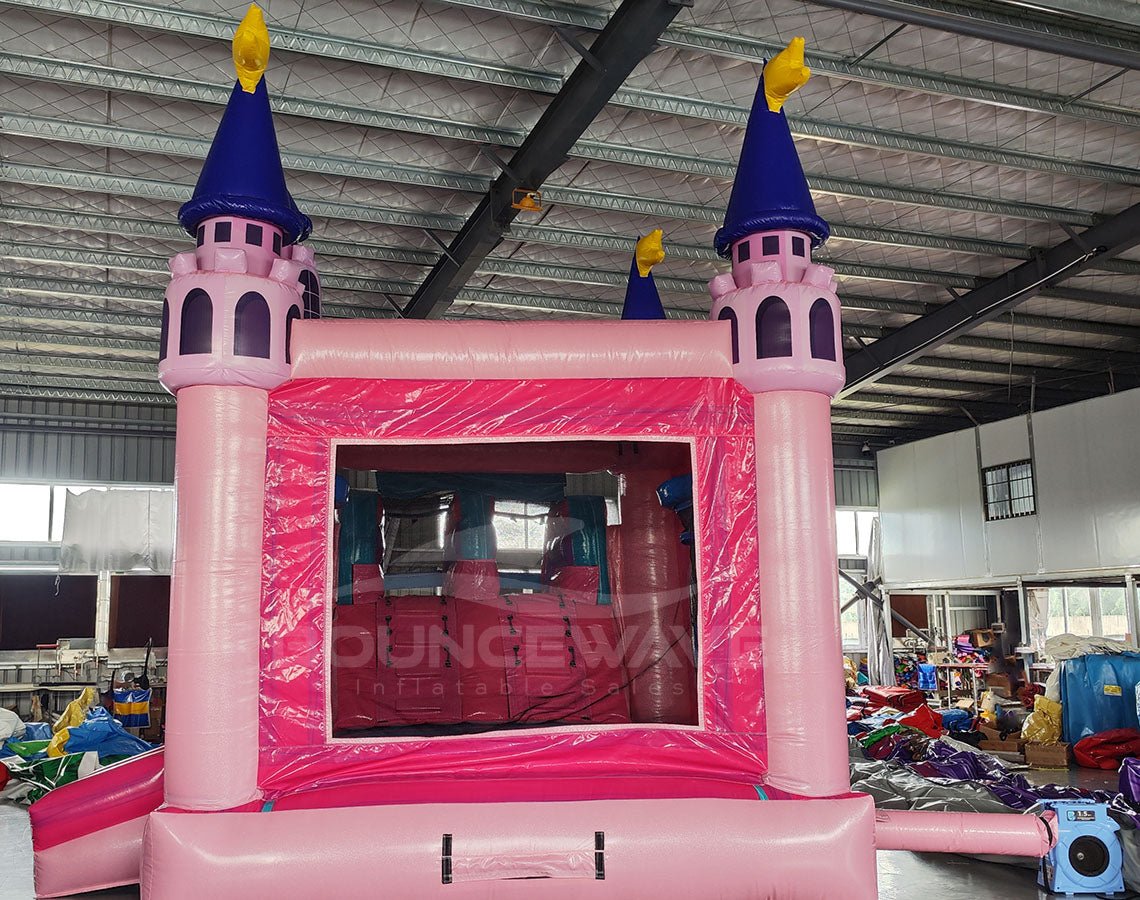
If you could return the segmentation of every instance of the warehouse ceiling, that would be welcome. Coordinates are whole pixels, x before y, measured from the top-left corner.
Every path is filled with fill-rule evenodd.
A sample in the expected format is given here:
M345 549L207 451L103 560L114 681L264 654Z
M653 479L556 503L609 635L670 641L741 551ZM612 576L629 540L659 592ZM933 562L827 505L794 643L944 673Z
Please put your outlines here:
M966 308L976 289L1103 222L1121 231L1119 215L1140 202L1140 6L1125 0L947 3L924 0L694 0L617 90L543 186L543 209L519 214L503 241L478 263L444 314L452 318L531 319L618 316L634 241L653 227L664 228L668 259L654 271L671 318L703 318L710 306L706 281L727 267L712 251L762 62L795 35L804 35L814 76L786 107L817 207L834 234L818 257L838 272L847 354L874 353L874 342L942 308ZM0 0L0 397L69 398L132 404L171 403L154 378L166 258L192 245L176 225L176 210L188 198L233 82L229 42L244 5L196 0L165 7L127 0ZM573 3L538 0L270 0L264 4L274 47L268 76L278 135L293 194L312 220L328 315L390 317L402 311L565 83L618 6L613 0ZM964 327L925 344L844 395L833 407L837 440L879 446L1140 385L1140 251L1098 255L990 319L967 316Z

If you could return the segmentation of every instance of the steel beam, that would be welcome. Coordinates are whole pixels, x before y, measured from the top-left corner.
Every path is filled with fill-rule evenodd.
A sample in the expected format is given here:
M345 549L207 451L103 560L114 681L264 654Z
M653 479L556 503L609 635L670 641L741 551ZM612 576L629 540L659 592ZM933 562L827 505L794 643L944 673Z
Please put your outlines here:
M97 193L107 193L173 202L184 200L192 186L144 178L130 178L95 172L28 165L9 165L0 171L0 181ZM304 208L312 215L354 222L364 221L396 227L453 231L460 227L458 216L351 204L302 197ZM839 276L911 283L925 283L958 288L973 288L979 279L950 273L921 272L902 268L845 263L822 255L818 260L834 267ZM508 236L566 245L571 235L578 236L577 231L544 229L539 226L512 226ZM668 215L672 211L684 215L680 205L672 204L669 210L637 198L638 211L617 205L616 211ZM581 243L604 249L604 241L593 234L581 234ZM706 212L700 212L702 221L709 216ZM692 247L682 252L693 253ZM912 236L912 243L920 238Z
M996 376L1009 380L1020 379L1024 382L1035 382L1040 385L1046 385L1048 390L1068 390L1075 382L1094 383L1094 379L1103 379L1107 385L1113 377L1114 367L1107 361L1099 367L1091 367L1084 371L1046 367L1036 367L977 360L968 360L940 357L920 357L908 363L910 367ZM985 387L992 387L992 383L986 383ZM1044 388L1038 388L1039 393Z
M465 58L275 26L274 43L288 51L482 83L498 84L522 90L555 93L564 84L561 74L472 61ZM1097 165L1030 152L977 145L967 141L945 140L898 131L801 118L791 117L794 136L855 146L916 153L1130 184L1135 174L1123 167ZM128 0L2 0L9 5L36 9L56 15L72 15L197 37L231 40L233 21L227 18L157 7ZM659 90L619 88L611 93L614 105L694 118L742 127L747 122L747 108L667 94Z
M1041 12L1073 16L1079 18L1098 20L1101 25L1107 24L1114 28L1124 26L1140 31L1140 5L1131 0L1046 0L1005 0L1004 5Z
M515 191L536 191L562 163L571 148L639 62L652 50L655 41L680 10L678 3L667 0L625 0L590 47L595 63L584 61L578 65L454 240L403 311L407 318L434 318L442 315L478 267L504 238L506 228L519 212L513 204Z
M1108 30L1081 30L1056 17L1037 18L1013 11L1007 12L938 0L810 0L816 5L867 15L1004 44L1129 69L1140 69L1140 50L1135 43Z
M941 190L926 190L825 175L821 173L807 173L812 193L1011 217L1036 221L1065 222L1086 227L1104 218L1091 212L1032 203L1001 200ZM79 62L45 60L35 57L0 52L0 73L70 85L140 93L155 97L225 105L231 87L165 76L145 75L122 69ZM382 128L505 147L516 147L525 136L518 130L470 125L462 122L288 96L276 96L272 100L276 113L343 122L367 128ZM728 181L734 178L736 162L582 139L570 150L569 157L653 168Z
M1140 203L1079 235L1043 253L1036 259L1021 265L901 328L846 358L847 382L841 396L849 394L887 374L983 322L988 321L1047 286L1054 285L1084 270L1095 256L1110 258L1140 243Z
M172 407L175 399L156 382L115 381L115 387L103 387L101 382L94 382L90 379L61 376L26 375L0 372L0 397L39 398L78 402L120 403L144 406Z
M1032 259L1035 249L1029 245L889 229L868 225L833 223L832 238L876 245L1021 259ZM0 217L12 223L111 234L156 237L183 242L189 239L177 225L136 218L39 207L0 205ZM637 211L655 218L676 218L713 224L723 219L724 208L661 201L613 193L594 201L592 192L547 188L543 198L580 207L610 209L625 213ZM513 224L508 234L514 239L615 251L628 256L632 245L630 237ZM366 250L368 258L430 265L435 259L434 253L317 238L308 243L325 256L361 257ZM669 244L669 255L717 263L718 258L710 246ZM1140 275L1140 262L1116 260L1098 264L1110 272ZM113 127L83 125L80 131L95 130L106 133L93 143L104 146L119 146L112 138ZM431 170L421 169L411 183L426 185L434 177ZM23 117L3 117L14 133L20 133L20 122L31 121ZM170 137L154 134L156 147L170 142ZM335 165L335 157L320 157L320 167ZM208 147L203 140L194 149L203 157ZM816 257L821 262L829 261L826 253ZM456 226L445 230L459 230L458 216Z
M970 100L989 105L1113 123L1131 127L1140 126L1140 114L1120 107L1009 85L907 67L870 59L856 59L808 47L805 54L806 63L814 74L832 79ZM736 32L728 32L674 22L660 39L660 44L725 58L748 61L761 64L782 50L784 44ZM554 25L599 30L605 22L603 10L585 5L542 0L442 0L449 5L487 10L520 19ZM1079 6L1114 3L1123 11L1135 5L1128 0L1054 0L1049 6L1057 6L1059 2Z

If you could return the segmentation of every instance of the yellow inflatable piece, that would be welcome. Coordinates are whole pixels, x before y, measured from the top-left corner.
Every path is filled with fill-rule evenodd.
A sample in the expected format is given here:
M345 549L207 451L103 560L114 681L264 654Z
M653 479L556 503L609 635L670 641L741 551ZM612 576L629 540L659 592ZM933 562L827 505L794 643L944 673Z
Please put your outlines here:
M54 734L46 749L46 753L48 757L58 757L66 755L65 747L70 736L70 728L65 727Z
M639 239L636 246L635 257L639 275L646 278L654 266L664 260L665 256L662 243L663 233L662 229L655 229Z
M1052 744L1060 741L1062 730L1062 704L1049 699L1042 695L1034 697L1034 710L1027 717L1023 725L1022 737L1031 742L1045 744Z
M269 35L262 11L255 2L249 8L245 16L235 32L232 44L233 59L238 79L244 92L253 93L267 68L270 48Z
M78 698L70 702L64 711L52 726L53 733L57 733L64 729L81 724L85 720L87 711L97 701L97 695L94 687L86 687Z
M87 712L97 699L96 689L87 686L76 700L71 701L60 716L52 726L53 736L46 749L48 757L58 757L66 754L65 747L69 738L69 729L80 724L85 720Z
M794 37L787 47L766 63L763 72L765 95L770 112L778 113L789 96L806 83L811 75L810 69L804 65L804 53L805 41L803 37Z

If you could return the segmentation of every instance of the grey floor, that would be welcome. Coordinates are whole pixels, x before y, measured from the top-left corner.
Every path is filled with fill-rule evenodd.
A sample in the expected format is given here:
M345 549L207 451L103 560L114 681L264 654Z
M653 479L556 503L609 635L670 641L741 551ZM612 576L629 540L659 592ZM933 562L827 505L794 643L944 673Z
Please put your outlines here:
M1036 887L1034 870L939 854L920 854L901 851L887 851L878 853L879 900L1036 900L1050 896ZM31 844L27 815L22 807L0 804L0 900L33 900ZM1096 789L1114 789L1116 782L1116 773L1074 769L1071 773L1048 771L1028 772L1030 779L1039 783L1065 781ZM139 893L136 887L79 895L85 900L137 900Z

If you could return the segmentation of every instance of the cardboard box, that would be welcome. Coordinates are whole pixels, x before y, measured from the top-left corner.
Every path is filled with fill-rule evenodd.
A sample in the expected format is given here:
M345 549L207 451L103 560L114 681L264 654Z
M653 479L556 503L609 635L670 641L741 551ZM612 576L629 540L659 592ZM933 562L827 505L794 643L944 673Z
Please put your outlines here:
M1014 733L1007 735L1003 740L1001 732L997 729L985 724L979 724L977 729L984 739L979 743L979 749L992 752L1002 752L1020 754L1026 742L1019 734Z
M1026 743L1024 747L1026 763L1035 768L1068 768L1070 760L1070 745L1062 742L1051 744Z
M1016 687L1016 683L1014 678L1008 674L1002 673L987 673L985 677L985 684L987 688L1007 698L1011 697Z
M979 744L979 749L983 751L992 752L1012 753L1020 755L1023 751L1025 741L1019 738L1010 740L1000 741L982 740Z
M996 639L993 630L989 628L983 629L973 629L968 632L971 643L975 648L986 648L991 647L996 643Z

